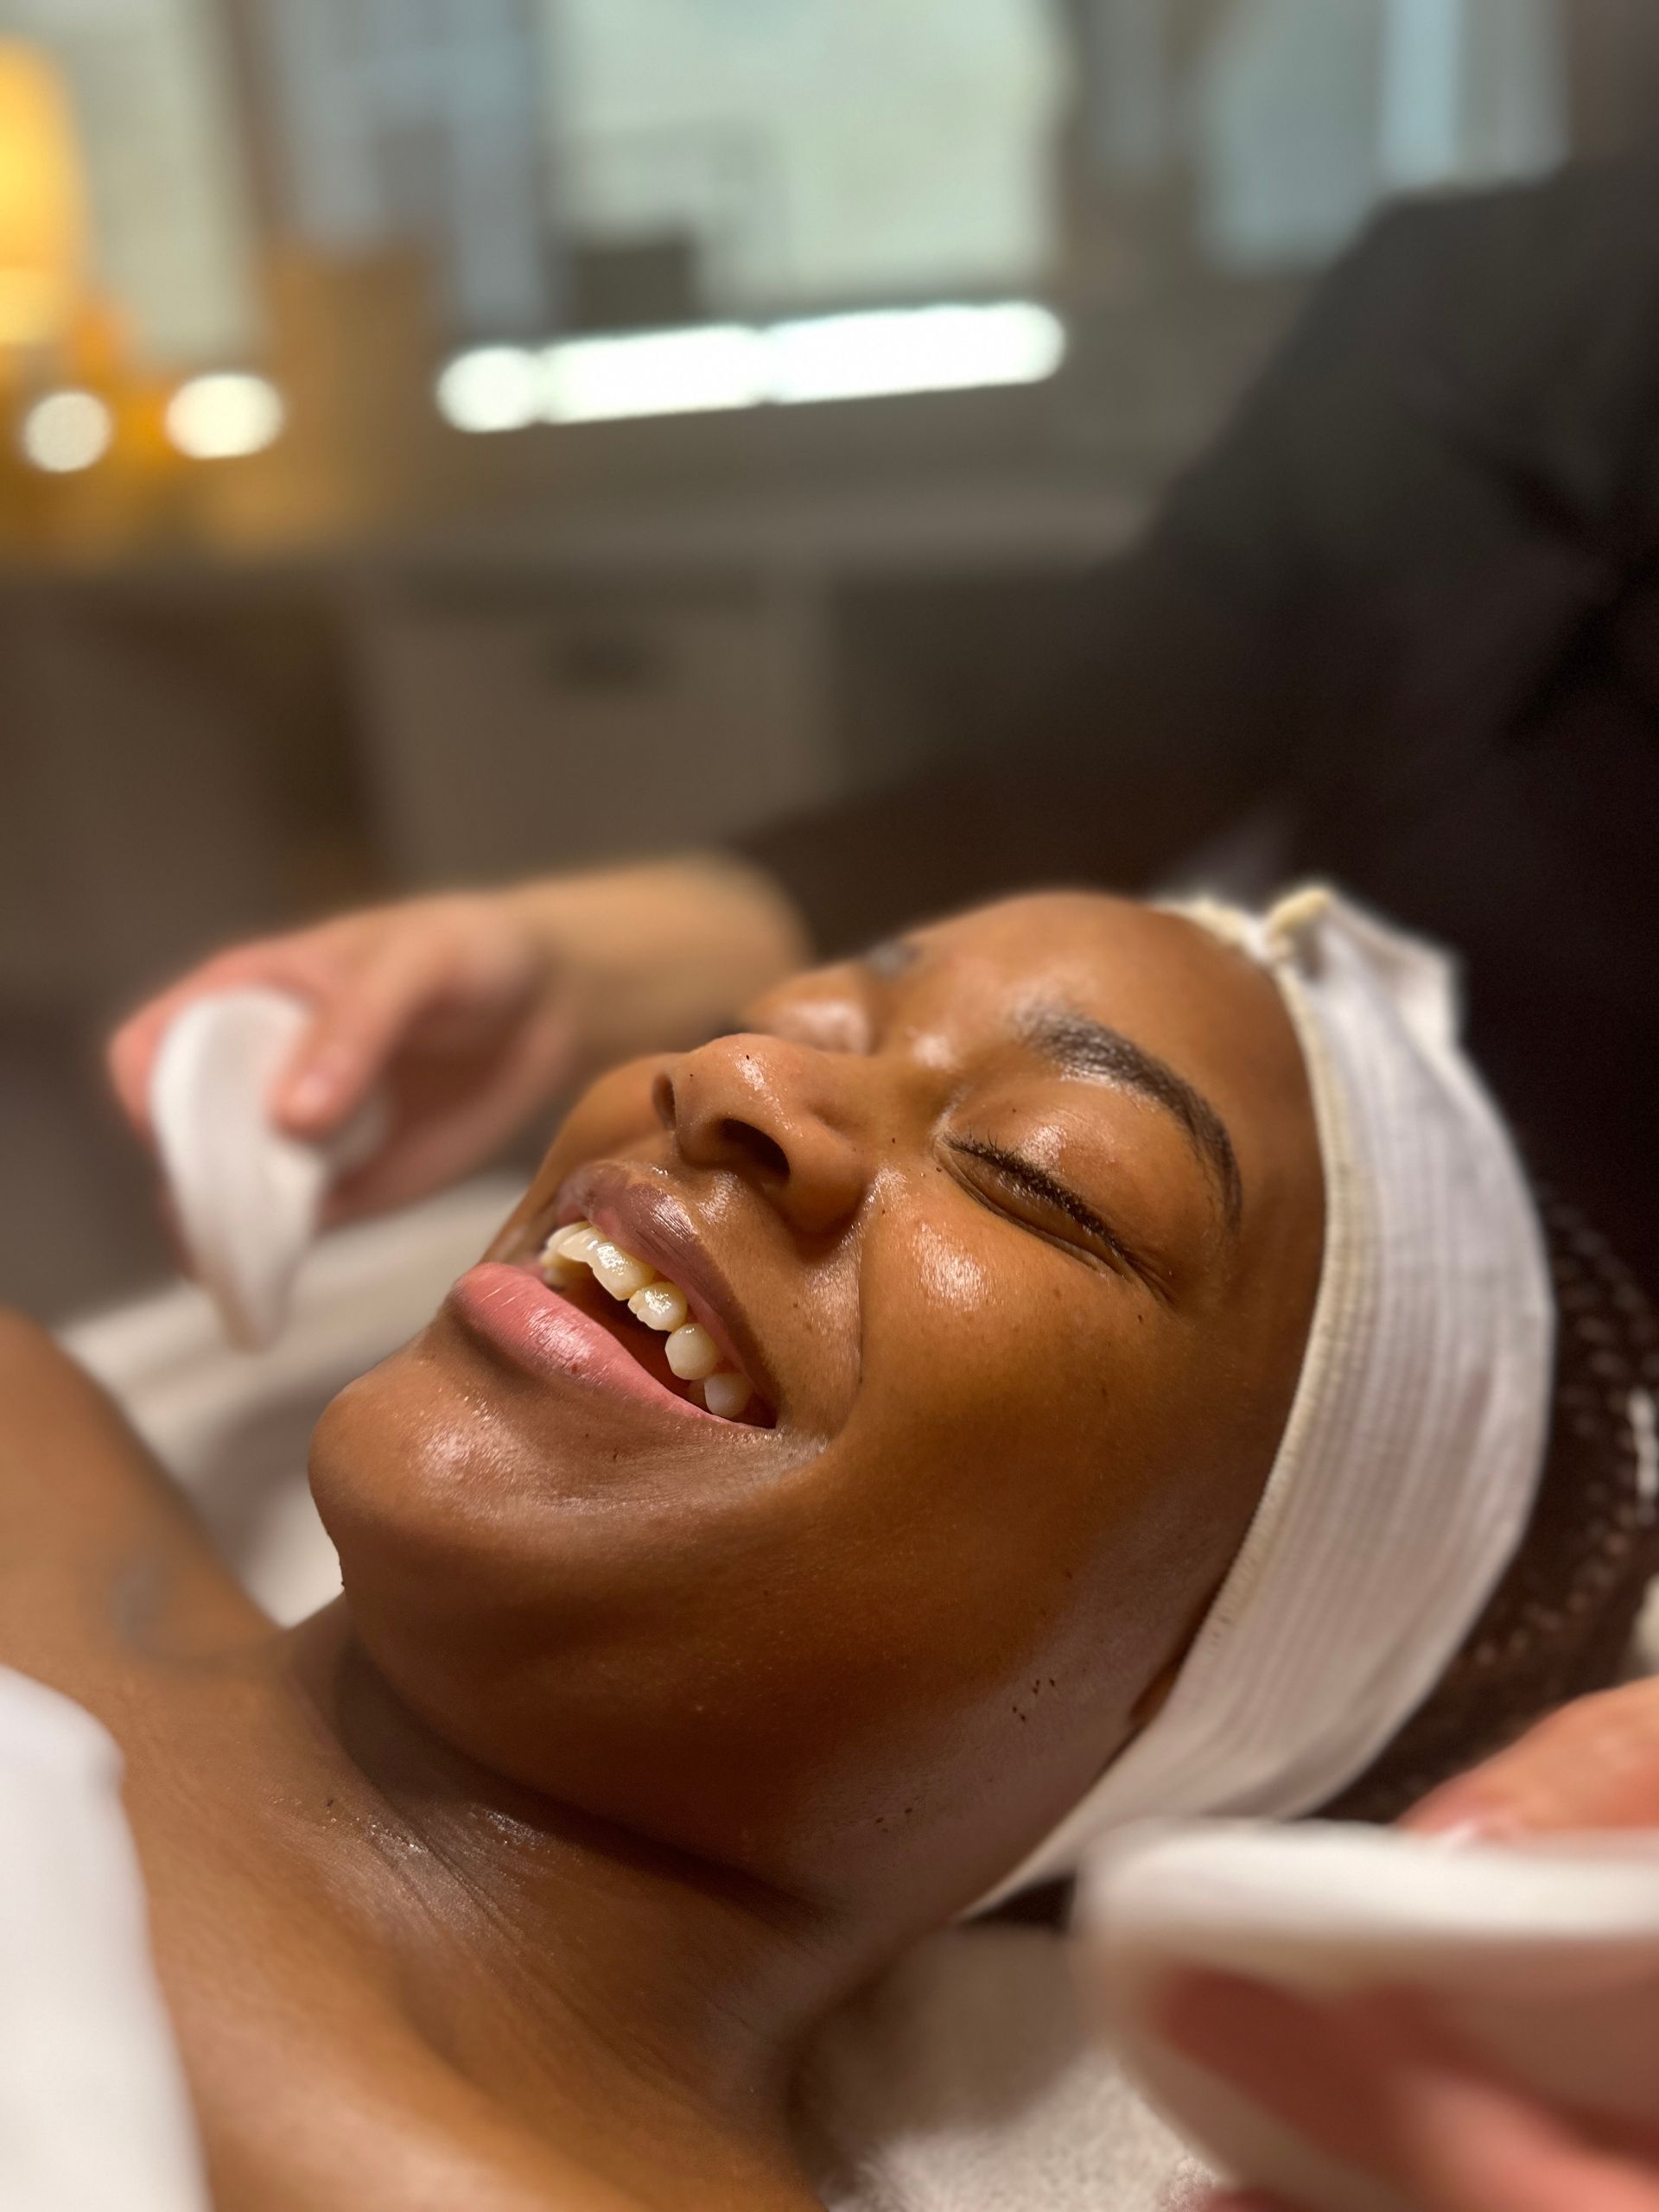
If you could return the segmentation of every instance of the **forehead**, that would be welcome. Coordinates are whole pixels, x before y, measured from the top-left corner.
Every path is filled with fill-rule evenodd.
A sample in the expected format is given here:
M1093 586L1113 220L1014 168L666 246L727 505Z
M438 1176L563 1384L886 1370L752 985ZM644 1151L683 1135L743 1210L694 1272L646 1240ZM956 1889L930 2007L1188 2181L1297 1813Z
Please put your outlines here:
M874 964L913 1000L953 1012L961 1023L1004 1024L1010 1011L1037 1004L1065 1005L1119 1027L1154 1050L1180 1043L1207 1062L1222 1060L1262 1027L1275 1033L1294 1058L1300 1058L1274 986L1255 964L1186 918L1107 894L1068 893L1034 895L1001 902L917 931L897 948L880 948Z

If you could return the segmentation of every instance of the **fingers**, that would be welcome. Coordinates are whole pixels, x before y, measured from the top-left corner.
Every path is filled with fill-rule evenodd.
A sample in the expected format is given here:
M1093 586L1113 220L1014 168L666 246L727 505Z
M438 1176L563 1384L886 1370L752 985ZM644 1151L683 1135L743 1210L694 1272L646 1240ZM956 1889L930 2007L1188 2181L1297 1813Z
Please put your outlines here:
M1466 1834L1471 1840L1583 1828L1659 1827L1659 1681L1644 1681L1577 1700L1539 1724L1504 1752L1433 1794L1408 1816L1403 1825L1419 1833Z
M1387 2153L1388 2138L1362 2054L1351 2050L1347 2037L1333 2037L1323 2011L1284 1992L1230 1975L1207 1973L1182 1975L1171 1983L1157 2006L1158 2024L1177 2050L1233 2084L1332 2158L1375 2171Z
M140 1136L151 1138L148 1096L156 1052L169 1025L188 1005L210 994L255 984L285 992L310 1003L316 1012L276 1085L270 1107L277 1123L296 1135L316 1140L332 1135L360 1104L423 1005L444 987L456 959L450 933L426 902L410 902L235 949L208 962L144 1006L115 1033L108 1049L108 1064L121 1105Z
M157 1045L167 1018L160 1001L153 1001L125 1021L112 1035L106 1047L106 1065L118 1103L135 1132L148 1141L151 1135L149 1101L149 1078Z
M340 977L334 988L319 1000L315 1020L302 1038L272 1096L271 1107L277 1122L296 1135L315 1139L333 1134L362 1104L413 1024L448 982L452 962L447 946L429 931L391 934L372 947L362 963Z
M143 1005L115 1031L106 1047L106 1065L121 1108L137 1133L148 1142L152 1137L148 1097L156 1057L167 1029L188 1004L210 994L256 984L289 991L301 997L314 998L327 983L327 966L317 943L323 932L308 932L292 939L255 942L213 957Z
M1205 1974L1173 1983L1160 2009L1160 2020L1179 2050L1231 2082L1331 2158L1387 2180L1420 2212L1659 2212L1659 2166L1610 2158L1580 2140L1552 2115L1483 2075L1414 2001L1397 1995L1371 1996L1318 2005L1230 1977Z
M551 1015L525 1025L507 1039L486 1071L469 1060L448 1070L440 1059L394 1079L392 1089L393 1131L374 1156L338 1184L328 1202L325 1218L328 1226L397 1207L446 1185L480 1164L526 1122L567 1076L572 1063L573 1038L569 1024Z
M309 1142L334 1137L383 1084L395 1109L391 1137L336 1192L328 1218L345 1220L424 1194L473 1167L519 1126L569 1071L578 1015L553 954L512 901L493 894L453 894L385 907L237 950L207 963L138 1011L111 1040L108 1064L123 1107L139 1135L152 1141L148 1099L156 1052L169 1025L188 1003L212 992L256 983L286 991L310 1004L314 1016L273 1087L270 1109L277 1126Z
M1659 2212L1659 2166L1647 2170L1603 2155L1575 2141L1554 2119L1514 2094L1478 2080L1420 2069L1411 2075L1408 2093L1395 2088L1397 2143L1395 2171L1424 2212Z

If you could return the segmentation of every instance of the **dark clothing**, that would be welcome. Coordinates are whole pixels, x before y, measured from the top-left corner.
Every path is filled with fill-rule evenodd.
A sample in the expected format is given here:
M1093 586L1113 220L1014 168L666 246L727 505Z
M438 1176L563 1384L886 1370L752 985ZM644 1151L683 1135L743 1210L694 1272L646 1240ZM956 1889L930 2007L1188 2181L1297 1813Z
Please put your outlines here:
M1570 172L1543 186L1396 208L1319 288L1298 330L1220 442L1179 485L1138 550L1078 588L1077 634L1005 760L857 801L750 838L745 849L792 891L828 952L880 936L918 916L1043 881L1141 887L1270 791L1287 797L1292 826L1286 874L1329 875L1378 908L1455 946L1465 960L1471 1045L1542 1173L1599 1221L1650 1284L1659 1283L1659 1181L1653 1110L1659 896L1659 165L1643 161Z

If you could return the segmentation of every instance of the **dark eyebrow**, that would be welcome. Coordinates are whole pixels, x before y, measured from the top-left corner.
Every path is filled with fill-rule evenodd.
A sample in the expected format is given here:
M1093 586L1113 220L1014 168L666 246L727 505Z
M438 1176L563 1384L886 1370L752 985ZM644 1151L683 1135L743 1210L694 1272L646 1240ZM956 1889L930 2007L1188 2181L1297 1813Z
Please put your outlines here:
M1243 1185L1235 1153L1225 1123L1203 1095L1165 1062L1119 1032L1073 1008L1043 1004L1027 1010L1020 1024L1020 1040L1066 1074L1122 1085L1160 1107L1176 1121L1216 1184L1229 1230L1236 1230L1242 1210Z

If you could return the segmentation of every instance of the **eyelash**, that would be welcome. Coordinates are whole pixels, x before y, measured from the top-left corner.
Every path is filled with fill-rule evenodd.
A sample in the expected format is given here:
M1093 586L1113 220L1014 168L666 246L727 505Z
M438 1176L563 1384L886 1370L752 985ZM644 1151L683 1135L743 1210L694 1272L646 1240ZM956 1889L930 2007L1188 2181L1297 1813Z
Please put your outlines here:
M993 1168L1010 1186L1059 1211L1106 1247L1114 1262L1145 1278L1146 1268L1102 1217L1063 1184L1020 1154L986 1139L947 1139L950 1150Z

